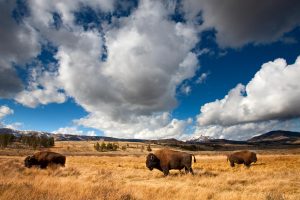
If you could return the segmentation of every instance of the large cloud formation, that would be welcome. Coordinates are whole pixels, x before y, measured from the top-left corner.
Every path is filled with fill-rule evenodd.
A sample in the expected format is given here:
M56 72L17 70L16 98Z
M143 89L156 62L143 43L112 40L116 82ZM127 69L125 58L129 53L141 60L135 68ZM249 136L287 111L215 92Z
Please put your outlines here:
M18 94L15 99L24 105L31 107L52 102L60 103L66 100L66 95L71 97L90 114L86 117L76 121L77 124L100 129L107 134L114 135L123 133L130 137L144 137L168 136L174 136L181 134L188 122L183 120L173 119L168 112L177 105L176 94L176 88L185 80L193 77L199 66L196 54L190 51L198 41L197 32L194 26L187 23L178 23L171 20L170 16L176 8L158 1L141 1L136 9L127 17L113 18L111 23L104 20L101 25L101 31L97 28L84 29L81 25L77 24L74 14L75 10L79 12L82 6L87 6L96 12L112 12L114 3L108 3L114 1L99 1L96 5L95 1L67 1L56 3L31 0L29 4L31 15L25 20L40 31L41 37L51 42L57 47L57 51L54 55L58 62L57 72L50 72L46 69L40 70L32 70L30 81L26 90ZM57 13L61 21L59 27L55 27L53 13ZM107 56L106 61L101 60L101 56L105 53L102 46L106 46ZM63 89L64 94L58 89Z
M38 40L38 36L35 30L28 24L24 22L17 22L17 20L12 18L12 14L14 9L16 5L14 1L0 1L0 25L1 29L0 34L0 86L0 98L12 98L17 93L21 91L24 87L21 79L17 76L16 71L12 65L20 65L24 64L40 52L40 46Z
M99 52L101 43L94 43L99 38L95 32L88 33L86 38L81 34L82 43L75 44L80 46L80 52L74 51L74 48L61 48L58 54L61 65L60 71L62 79L69 83L65 88L89 111L104 111L117 118L123 118L128 119L128 114L148 115L154 112L168 110L175 107L176 103L175 94L176 86L184 80L193 76L198 65L196 55L190 52L197 41L196 32L191 28L182 24L172 22L167 19L167 12L161 3L154 1L144 1L134 13L122 22L121 27L109 31L106 35L106 41L108 56L106 63L101 63L97 58L101 52ZM80 84L81 90L74 87L82 75L86 76L86 81ZM72 61L72 65L67 63L68 59ZM78 73L76 73L80 70L85 70ZM70 76L70 71L74 73ZM80 53L80 57L76 56Z
M93 114L79 121L81 125L97 128L103 130L111 135L120 133L133 135L144 130L155 130L166 126L173 121L165 116L162 112L170 110L176 106L176 87L184 80L193 77L198 65L196 55L190 51L198 40L193 27L168 20L168 11L163 4L158 1L142 1L135 12L121 22L118 27L110 29L106 34L106 41L108 57L106 62L101 62L98 58L101 53L101 40L99 43L99 33L92 31L81 33L76 43L69 46L64 45L60 47L57 54L60 64L60 79L65 83L64 88L80 105ZM157 115L164 119L158 123L156 122L152 125L146 122L157 120ZM151 115L156 112L161 114ZM168 131L160 134L168 134Z
M299 83L300 73L300 57L298 57L295 63L289 66L284 59L277 59L274 61L263 64L260 70L256 73L254 77L246 86L239 84L226 95L224 99L218 100L214 102L208 103L201 107L201 113L198 117L198 122L202 125L222 125L226 126L230 125L234 125L247 122L257 122L269 120L286 119L300 117L300 104L299 100L300 96L300 87Z
M299 1L245 1L241 2L236 0L222 1L215 0L207 1L186 0L176 6L179 1L161 1L157 0L141 1L127 13L120 13L116 16L114 12L122 6L126 9L135 4L120 3L109 0L76 0L54 1L24 0L29 13L18 21L10 16L17 4L15 1L0 1L1 18L0 27L5 27L0 33L0 73L0 97L11 98L26 106L34 108L41 104L62 103L69 97L73 99L89 113L86 117L75 120L75 124L99 129L110 136L145 138L181 137L192 123L193 119L175 120L169 112L177 106L176 92L183 91L188 95L192 88L184 81L194 77L199 67L197 55L192 50L199 41L198 35L201 31L215 29L218 44L222 47L239 47L248 43L266 43L274 41L299 24ZM246 86L240 85L233 89L224 100L204 105L198 118L201 124L231 125L241 123L298 116L298 112L293 114L291 106L279 102L280 108L276 109L267 103L256 104L263 93L273 98L273 91L267 91L271 86L266 86L259 90L255 83L250 83ZM283 79L280 83L290 87L291 73L286 74L282 68L294 68L284 64L282 60L271 63L272 67L266 67L266 72L261 71L263 79L267 78L268 70L274 69ZM37 56L47 44L53 45L55 49L52 53L54 62L45 64L38 61ZM23 66L29 63L31 67L25 83L17 76L15 65ZM90 21L82 26L77 17L86 8L96 15L96 22L88 15ZM238 120L226 112L220 117L217 110L221 107L242 117ZM184 16L182 22L176 22L171 18L179 12ZM259 110L257 105L272 109L266 114ZM233 108L232 102L244 102L237 108ZM68 127L59 130L76 130ZM293 94L289 100L294 101ZM199 24L199 20L204 22Z
M199 21L199 15L203 17L200 20L203 20L203 29L212 28L216 30L216 37L218 44L222 47L241 47L248 43L252 43L256 44L273 42L280 38L285 33L300 25L300 1L296 0L283 1L277 0L266 0L262 1L258 0L225 0L185 0L183 3L183 9L186 13L186 17L191 20L197 20Z

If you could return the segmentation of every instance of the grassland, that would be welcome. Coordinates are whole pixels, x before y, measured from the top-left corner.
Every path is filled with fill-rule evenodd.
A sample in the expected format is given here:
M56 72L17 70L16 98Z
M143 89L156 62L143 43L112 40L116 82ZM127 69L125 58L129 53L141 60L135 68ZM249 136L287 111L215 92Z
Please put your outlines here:
M170 176L164 177L162 173L156 170L150 171L145 167L145 161L146 151L140 151L139 144L131 143L125 151L119 151L112 153L100 153L94 151L92 142L58 142L53 150L68 154L66 168L61 168L53 166L45 170L34 168L28 169L23 166L24 157L22 152L30 152L18 150L6 156L7 150L0 150L0 199L6 200L17 199L66 199L70 200L93 199L149 199L153 200L166 199L235 199L296 200L300 199L300 150L289 150L258 152L258 162L248 169L243 166L233 168L229 167L223 152L196 152L197 163L193 163L195 175L187 175L177 170L171 172ZM154 150L160 147L155 145Z

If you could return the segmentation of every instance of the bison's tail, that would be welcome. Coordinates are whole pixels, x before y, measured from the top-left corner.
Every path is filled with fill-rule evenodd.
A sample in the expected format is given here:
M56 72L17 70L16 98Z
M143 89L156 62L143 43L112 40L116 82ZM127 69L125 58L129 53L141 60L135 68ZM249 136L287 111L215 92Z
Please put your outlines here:
M196 163L196 160L195 155L192 154L192 155L194 158L194 163Z

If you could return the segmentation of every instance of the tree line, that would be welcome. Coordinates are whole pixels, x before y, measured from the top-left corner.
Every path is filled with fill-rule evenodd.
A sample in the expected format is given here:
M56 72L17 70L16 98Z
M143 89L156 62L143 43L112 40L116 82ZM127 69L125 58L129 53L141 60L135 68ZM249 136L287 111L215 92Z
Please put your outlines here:
M9 145L15 140L15 136L13 134L9 134L5 133L4 134L0 134L0 147L3 148L7 147Z
M29 135L22 135L19 137L17 137L12 134L7 133L3 133L1 134L0 135L0 146L1 148L5 148L15 142L18 142L26 146L31 147L34 149L40 148L45 147L43 148L48 148L54 146L55 144L54 138L52 137L45 136Z
M115 143L107 142L109 143L102 142L101 144L98 142L97 141L94 145L94 149L97 151L103 152L108 151L115 151L119 149L119 144ZM129 145L128 143L126 147L126 145L121 146L121 150L125 151L129 146ZM146 149L149 153L150 151L151 153L152 149L150 145L149 143ZM145 148L144 145L141 145L140 147L142 152L143 152ZM138 148L138 145L135 147Z

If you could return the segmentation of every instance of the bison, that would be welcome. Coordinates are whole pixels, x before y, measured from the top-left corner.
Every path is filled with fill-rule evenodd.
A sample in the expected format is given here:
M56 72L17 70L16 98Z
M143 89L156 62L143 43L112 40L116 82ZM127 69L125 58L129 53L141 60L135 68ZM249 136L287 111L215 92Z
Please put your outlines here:
M192 164L192 156L194 156L194 162L196 162L195 156L194 155L183 152L176 151L167 149L157 150L154 154L152 153L148 154L146 161L146 166L151 172L154 168L159 170L163 172L166 177L169 173L169 170L173 169L177 169L180 170L184 168L186 173L190 172L191 174L195 174L193 173Z
M30 168L35 165L35 166L39 166L41 169L45 169L49 164L56 164L60 165L64 167L65 165L66 158L65 156L58 153L47 151L40 151L42 152L38 152L31 156L27 156L24 161L26 167Z
M243 164L248 167L250 167L250 165L253 161L255 163L257 160L256 153L248 151L238 151L240 152L236 152L229 155L227 155L227 161L231 162L230 163L230 166L233 167L235 166L235 162L237 164Z

